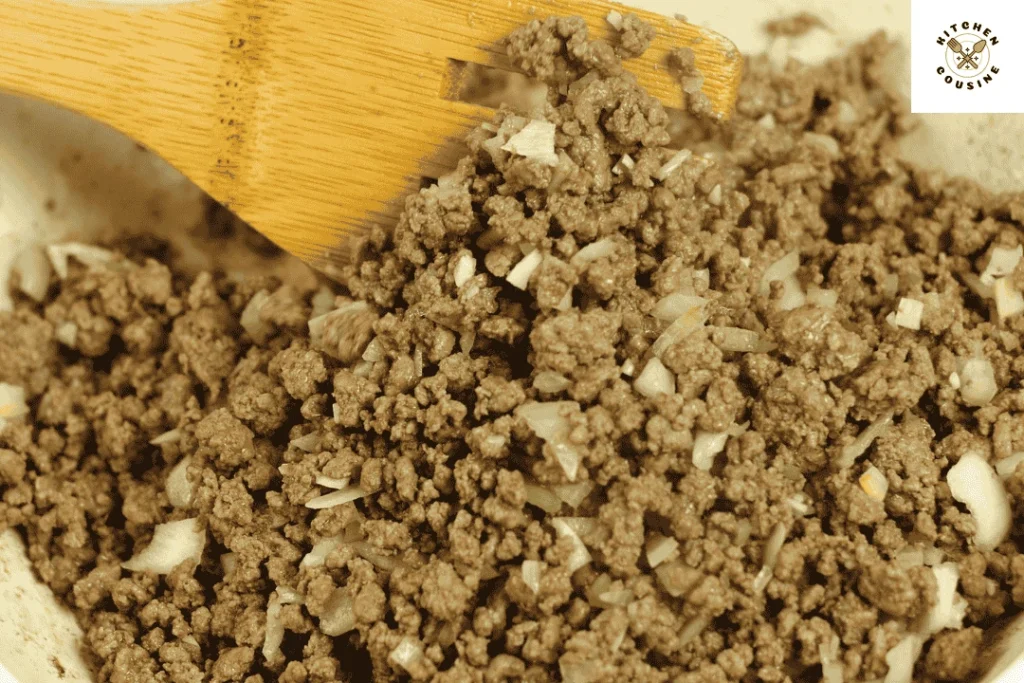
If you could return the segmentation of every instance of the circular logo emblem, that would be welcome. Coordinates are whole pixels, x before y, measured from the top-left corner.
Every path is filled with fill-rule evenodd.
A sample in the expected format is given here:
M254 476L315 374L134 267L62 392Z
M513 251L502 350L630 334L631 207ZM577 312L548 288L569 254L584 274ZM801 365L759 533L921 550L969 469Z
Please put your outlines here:
M991 52L989 41L979 35L969 32L963 32L947 40L945 46L945 61L948 69L957 76L964 79L978 78L985 73L991 59Z

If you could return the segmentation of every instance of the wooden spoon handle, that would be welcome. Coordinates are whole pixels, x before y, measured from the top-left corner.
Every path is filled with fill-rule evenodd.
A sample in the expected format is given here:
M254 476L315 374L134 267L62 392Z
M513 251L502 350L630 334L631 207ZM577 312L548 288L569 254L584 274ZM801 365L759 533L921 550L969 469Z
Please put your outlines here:
M90 3L68 3L51 0L0 0L0 89L62 105L110 125L159 153L206 187L186 151L222 144L223 135L210 113L232 96L231 84L220 78L223 46L237 39L245 18L236 16L239 4L231 0L145 7Z

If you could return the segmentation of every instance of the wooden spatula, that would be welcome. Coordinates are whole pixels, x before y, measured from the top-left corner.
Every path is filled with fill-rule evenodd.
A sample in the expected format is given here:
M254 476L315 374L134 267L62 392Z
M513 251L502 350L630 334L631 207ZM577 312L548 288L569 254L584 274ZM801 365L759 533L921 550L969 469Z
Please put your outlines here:
M392 221L400 207L399 199L425 177L435 178L450 168L463 133L493 112L451 97L453 74L468 63L501 67L505 58L499 39L526 21L551 15L583 15L596 37L609 34L606 17L611 9L628 10L604 1L532 0L214 0L146 7L48 0L0 0L0 89L51 101L109 124L158 153L214 197L281 246L314 265L323 268L343 257L345 238L376 221ZM703 90L723 117L731 114L742 64L732 43L713 32L648 12L631 10L657 26L659 35L649 53L630 64L644 85L670 108L683 105L682 91L664 66L668 50L690 46L705 77Z

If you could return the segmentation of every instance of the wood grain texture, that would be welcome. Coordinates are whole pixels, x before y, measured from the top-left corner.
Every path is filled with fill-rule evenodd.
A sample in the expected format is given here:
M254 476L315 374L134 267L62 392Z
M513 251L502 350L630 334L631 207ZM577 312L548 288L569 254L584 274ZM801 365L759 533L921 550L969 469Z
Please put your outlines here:
M345 238L375 221L393 221L403 195L417 186L422 176L436 177L447 169L466 130L491 114L489 110L443 98L449 58L495 66L505 62L499 39L526 20L553 15L582 15L596 36L609 34L605 19L612 2L489 0L211 0L175 5L134 7L87 3L65 4L50 0L0 0L0 89L51 101L107 123L157 152L212 195L280 245L317 266L339 258ZM730 42L712 32L658 15L631 9L658 26L659 35L649 53L629 65L645 86L668 106L682 106L682 91L664 67L666 53L674 47L690 46L705 77L704 91L723 115L731 114L742 63Z

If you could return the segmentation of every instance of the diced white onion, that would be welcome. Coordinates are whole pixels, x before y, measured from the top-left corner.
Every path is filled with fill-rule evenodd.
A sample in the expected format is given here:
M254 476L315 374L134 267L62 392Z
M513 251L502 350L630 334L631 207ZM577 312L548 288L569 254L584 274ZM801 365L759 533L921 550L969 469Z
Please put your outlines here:
M374 337L368 344L361 357L361 360L372 363L377 362L385 359L384 349L378 337Z
M582 567L588 564L592 561L591 555L579 535L574 529L575 524L569 521L573 518L553 518L551 521L553 527L559 537L567 537L571 539L573 547L572 551L566 565L570 573L573 573Z
M350 478L334 478L321 475L316 477L315 482L318 486L320 486L337 490L345 489L350 484Z
M73 349L77 347L77 341L78 327L74 322L66 321L57 326L55 330L55 337L61 344L69 348Z
M311 298L311 318L316 318L329 312L335 308L335 303L336 297L333 291L326 286L322 286Z
M722 203L723 194L721 184L716 184L708 194L708 202L714 206L720 206Z
M344 588L336 588L328 599L323 613L319 616L319 629L326 635L336 637L352 631L355 627L355 621L353 605L353 601Z
M707 617L695 617L686 624L681 630L679 636L679 642L680 646L684 645L692 641L703 633L707 628L709 624Z
M767 295L771 292L771 282L779 281L783 283L783 296L779 306L784 310L792 310L801 306L805 303L806 299L796 275L800 265L800 256L798 251L792 251L768 267L763 275L760 286L760 294Z
M858 435L853 442L843 448L840 456L836 463L837 468L842 469L852 466L869 448L875 439L883 435L890 429L894 415L892 412L888 412L877 420L873 422Z
M242 312L240 318L240 325L255 342L260 343L265 342L272 332L272 327L261 319L260 312L271 296L267 290L260 290L254 294Z
M312 499L305 504L305 507L317 510L330 508L357 500L366 496L366 492L358 486L349 486L347 488L329 493Z
M703 431L698 431L693 443L692 462L697 468L704 471L708 471L712 468L716 456L724 450L730 435L728 431L715 433Z
M810 286L806 298L807 302L823 308L834 309L838 302L838 292L828 289L819 288L815 286Z
M475 330L470 329L470 330L460 333L459 342L460 351L465 354L469 354L473 347L477 336Z
M787 530L784 524L779 521L774 528L771 535L765 544L763 561L763 565L755 579L753 587L754 591L758 593L762 592L772 577L775 565L787 534Z
M996 461L995 467L997 472L1001 478L1007 478L1013 474L1020 463L1024 461L1024 451L1014 453L1008 457Z
M535 594L539 593L542 568L542 562L535 560L524 560L521 569L523 581L531 590Z
M614 28L617 30L622 30L624 18L622 14L615 10L610 10L606 17L607 22Z
M1024 255L1024 246L1019 245L1015 248L1011 249L1000 247L993 248L989 262L979 278L984 285L993 285L996 279L1011 275Z
M563 391L568 388L571 384L570 380L563 375L553 371L540 371L534 378L533 387L542 393L553 394Z
M149 445L161 445L179 442L183 432L179 429L172 429L160 434L149 441Z
M581 267L605 257L610 256L616 252L616 244L611 238L603 238L587 245L578 250L570 259L570 264L577 267Z
M935 603L924 616L918 630L923 635L928 636L945 629L957 630L962 628L968 605L965 599L957 591L957 587L960 577L958 565L952 561L931 568L936 580L937 587Z
M889 313L886 317L886 322L893 327L901 327L917 331L920 329L924 306L923 302L913 299L904 297L899 300L896 311Z
M737 521L736 527L737 526L734 539L734 545L741 547L745 545L750 539L752 532L752 523L747 519L741 519Z
M17 419L23 417L29 413L29 408L26 402L26 396L25 391L22 387L6 383L0 382L0 428L3 428L7 421Z
M658 357L654 355L634 382L634 387L638 393L648 398L652 398L663 393L670 395L676 393L676 376L661 361Z
M613 173L620 175L626 171L632 171L635 167L635 162L629 154L624 154L620 159L613 167Z
M554 514L560 510L562 505L562 500L555 495L552 491L542 486L531 484L526 484L526 502L545 511L550 514Z
M424 656L422 647L419 641L409 636L405 636L392 651L389 656L390 661L410 673L416 663Z
M808 495L802 492L798 492L787 498L787 502L794 513L800 516L809 516L813 511L813 505Z
M227 552L222 554L219 559L222 570L224 576L226 576L233 572L237 566L237 555L233 552Z
M529 402L516 407L515 414L523 419L535 434L549 445L557 460L570 481L575 481L581 457L577 448L568 441L570 426L567 413L579 413L579 403L572 401L560 401L556 402Z
M961 380L960 393L962 399L967 406L978 407L988 404L997 393L998 389L995 379L993 366L987 359L976 357L958 363L958 374Z
M54 270L60 279L65 279L69 274L68 259L73 257L80 262L90 268L96 268L108 263L115 257L111 251L96 246L72 242L62 244L51 245L46 248L47 254Z
M994 550L1009 534L1012 520L1011 505L1002 481L988 462L980 455L974 452L967 452L960 459L947 473L947 482L954 499L966 505L976 523L975 543L980 550L987 551Z
M566 653L559 658L559 670L562 683L595 683L601 679L602 674L600 665L592 659L588 659L577 653Z
M722 350L727 352L750 353L748 352L761 353L770 352L776 348L775 344L762 339L760 334L754 331L735 327L711 327L711 340Z
M306 554L300 562L300 566L309 567L318 567L323 565L329 555L342 544L342 536L332 536L323 539L314 544L310 552Z
M916 634L911 634L906 636L886 653L885 660L889 668L883 683L913 683L913 674L916 662L921 653L924 641L922 637Z
M193 494L192 487L187 478L187 472L190 462L190 457L186 456L175 465L171 470L168 475L165 487L169 502L176 508L186 508L190 505Z
M198 525L196 517L182 520L155 525L152 539L147 547L122 564L123 568L135 572L150 571L159 574L167 574L183 562L190 560L200 561L206 541L206 534L204 529Z
M632 359L628 359L624 361L620 369L621 375L628 377L632 377L635 371L635 363Z
M580 483L556 485L551 488L557 497L574 509L578 508L581 503L588 497L593 490L594 486L590 481L578 482Z
M309 337L313 340L319 340L322 336L328 319L334 311L329 311L329 312L310 319L308 322Z
M858 481L863 491L870 497L879 501L883 501L887 493L889 486L889 482L883 473L874 465L870 465L864 473L859 477Z
M843 683L843 667L842 662L838 660L839 642L838 636L833 634L828 643L823 643L819 644L818 650L822 668L822 683Z
M51 272L51 266L42 248L37 245L32 245L20 252L12 265L12 272L18 276L19 280L18 286L20 290L35 301L40 302L44 299L48 291Z
M675 292L659 300L652 311L653 316L667 323L673 322L685 315L699 316L708 302L705 298Z
M663 536L655 533L650 536L646 543L646 555L649 566L653 569L660 565L660 564L676 555L679 544L677 540L673 538Z
M652 346L652 353L659 358L670 348L704 326L707 319L707 307L694 307L676 319L656 340Z
M1024 295L1012 285L1012 281L1008 278L1001 278L996 280L993 286L993 292L998 316L1000 320L1004 320L1010 317L1021 314L1024 310Z
M682 149L677 152L664 164L658 170L655 175L656 179L663 181L667 179L671 173L692 157L692 151L688 149Z
M566 311L570 309L572 305L572 287L568 288L563 296L555 306L555 310Z
M307 453L312 451L319 445L319 435L315 432L310 433L293 439L289 442L289 445Z
M283 642L285 630L281 618L281 609L282 605L276 592L270 598L267 605L266 622L264 641L261 651L265 660L270 661L281 653L280 647Z
M524 128L514 135L500 148L504 151L513 153L549 166L554 166L558 164L558 156L555 150L555 139L556 127L554 123L541 120L532 120Z
M453 270L453 279L456 287L460 288L475 275L477 266L477 260L471 253L464 253L459 258Z
M526 290L530 279L541 263L543 259L543 255L539 250L535 250L526 256L513 267L506 277L508 283L521 290Z

